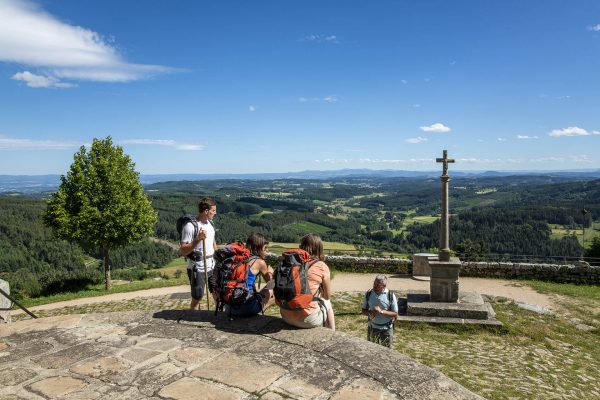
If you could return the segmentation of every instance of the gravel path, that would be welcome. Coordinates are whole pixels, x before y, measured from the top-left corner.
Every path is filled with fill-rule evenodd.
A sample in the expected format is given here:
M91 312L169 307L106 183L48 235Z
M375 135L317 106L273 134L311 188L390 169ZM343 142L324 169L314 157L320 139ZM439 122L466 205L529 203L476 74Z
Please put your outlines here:
M460 279L460 291L471 291L494 296L507 297L516 301L549 309L555 309L552 297L538 292L521 282L508 280L464 277ZM61 308L117 301L126 301L140 298L162 296L189 291L189 286L185 285L176 286L143 290L131 292L113 294L102 296L76 299L37 306L29 308L33 312L51 310ZM370 287L376 274L336 273L332 282L333 292L349 292L364 291ZM394 290L429 290L429 280L411 278L406 276L391 276L388 283L388 287ZM22 310L13 310L12 315L22 314Z

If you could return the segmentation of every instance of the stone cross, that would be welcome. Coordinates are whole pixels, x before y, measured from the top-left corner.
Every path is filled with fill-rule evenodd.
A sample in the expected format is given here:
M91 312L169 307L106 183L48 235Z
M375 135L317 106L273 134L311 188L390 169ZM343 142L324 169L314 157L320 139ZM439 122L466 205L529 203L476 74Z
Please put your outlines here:
M443 170L441 178L442 188L441 204L442 203L441 215L439 261L450 261L449 236L449 224L448 201L448 183L450 179L448 175L448 163L454 163L455 159L449 159L447 150L443 150L443 158L436 158L436 162L443 163Z
M436 158L436 162L439 163L443 163L443 171L442 176L447 176L448 174L448 163L453 163L456 161L453 159L448 159L447 154L447 150L443 150L443 158Z

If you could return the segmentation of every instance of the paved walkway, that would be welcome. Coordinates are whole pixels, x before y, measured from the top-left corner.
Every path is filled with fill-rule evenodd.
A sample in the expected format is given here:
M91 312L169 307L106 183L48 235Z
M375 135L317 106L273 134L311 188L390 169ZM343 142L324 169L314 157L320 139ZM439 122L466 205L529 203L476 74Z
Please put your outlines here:
M61 316L20 322L0 326L0 399L182 399L257 400L302 399L327 400L360 399L482 399L440 373L396 352L355 337L323 328L308 330L289 329L280 318L260 316L246 320L228 321L224 313L216 317L210 312L165 310L157 312L134 312Z
M509 298L520 302L550 310L554 309L554 302L551 296L539 293L519 281L513 281L501 279L493 279L464 277L460 279L460 290L475 292L492 296ZM189 292L189 285L176 286L152 289L72 300L31 307L30 310L34 312L53 310L63 308L117 301L125 301L149 297L166 296L176 293ZM361 292L371 287L376 274L337 273L332 281L333 292ZM388 285L391 289L400 291L405 290L429 290L429 280L411 278L406 276L391 276ZM15 310L11 314L15 316L23 313L21 310Z

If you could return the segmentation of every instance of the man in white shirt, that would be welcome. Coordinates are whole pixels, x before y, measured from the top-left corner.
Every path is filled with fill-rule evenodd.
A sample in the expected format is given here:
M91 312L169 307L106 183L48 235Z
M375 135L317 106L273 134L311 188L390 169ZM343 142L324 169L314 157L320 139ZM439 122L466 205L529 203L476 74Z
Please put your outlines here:
M198 206L197 223L189 222L183 226L180 245L179 253L187 257L188 261L187 271L190 282L192 299L190 305L191 310L199 309L200 301L204 295L205 281L205 267L210 280L212 275L214 264L213 254L217 247L215 236L215 230L212 221L217 212L216 201L211 198L206 197L199 200ZM202 241L205 241L206 256L203 255L203 250ZM204 264L204 259L206 259L206 267Z

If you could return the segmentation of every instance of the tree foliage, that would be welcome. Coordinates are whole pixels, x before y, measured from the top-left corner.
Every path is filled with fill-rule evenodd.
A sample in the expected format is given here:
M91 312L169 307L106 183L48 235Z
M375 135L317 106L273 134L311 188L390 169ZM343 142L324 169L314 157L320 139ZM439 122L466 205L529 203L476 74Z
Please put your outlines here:
M53 194L47 205L47 209L44 221L54 232L57 237L78 243L85 249L101 249L104 257L105 283L110 288L110 251L135 242L152 233L157 216L140 183L138 174L134 169L134 164L120 146L113 145L111 136L103 140L95 139L89 151L83 146L74 156L74 160L66 176L61 176L61 183L57 192Z

